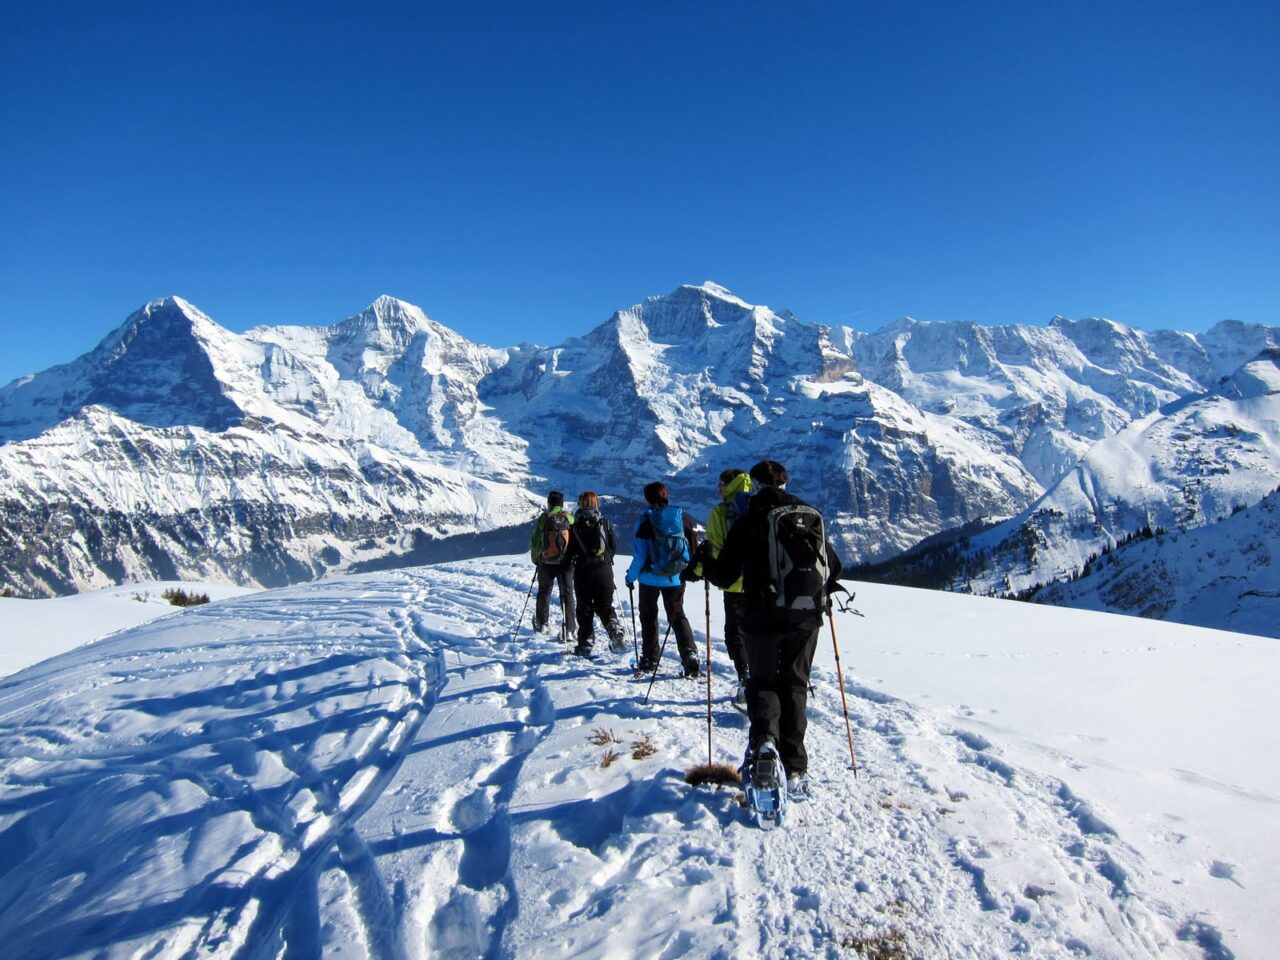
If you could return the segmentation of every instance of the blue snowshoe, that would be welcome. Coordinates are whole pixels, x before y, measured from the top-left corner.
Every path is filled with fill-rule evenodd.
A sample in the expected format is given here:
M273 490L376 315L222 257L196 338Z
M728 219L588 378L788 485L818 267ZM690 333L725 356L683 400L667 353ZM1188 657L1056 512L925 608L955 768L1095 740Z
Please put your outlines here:
M756 823L764 830L782 826L784 821L787 792L786 782L780 758L772 741L766 741L755 752L754 757L749 757L744 770L744 789L748 805L752 812Z

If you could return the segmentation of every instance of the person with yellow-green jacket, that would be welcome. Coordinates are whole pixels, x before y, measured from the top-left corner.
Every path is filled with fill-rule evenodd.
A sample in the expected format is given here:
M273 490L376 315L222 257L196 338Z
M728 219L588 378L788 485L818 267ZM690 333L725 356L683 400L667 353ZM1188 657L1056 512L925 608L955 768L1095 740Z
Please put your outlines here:
M731 467L720 474L718 486L721 502L712 507L708 520L706 540L709 544L712 557L718 557L730 529L737 518L746 512L751 493L751 479L745 471ZM733 700L734 706L745 711L746 699L747 660L742 630L746 614L743 582L741 577L722 591L725 619L724 633L726 647L737 674L738 685Z

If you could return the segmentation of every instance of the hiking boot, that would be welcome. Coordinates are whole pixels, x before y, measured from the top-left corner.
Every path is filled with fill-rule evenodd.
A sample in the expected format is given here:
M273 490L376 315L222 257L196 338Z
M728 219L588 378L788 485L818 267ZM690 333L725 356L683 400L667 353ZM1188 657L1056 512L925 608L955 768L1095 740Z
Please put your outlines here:
M810 779L805 772L788 774L787 779L787 786L788 800L796 802L805 802L812 796Z
M548 626L546 622L540 623L536 622L533 625L533 630L536 635L546 635L548 632Z
M683 674L685 678L696 678L700 676L700 662L695 659L683 660Z
M579 642L572 651L574 655L581 657L588 658L592 655L592 645L589 643L585 643Z
M641 657L636 666L636 671L640 673L651 673L655 671L657 667L657 661L646 657Z

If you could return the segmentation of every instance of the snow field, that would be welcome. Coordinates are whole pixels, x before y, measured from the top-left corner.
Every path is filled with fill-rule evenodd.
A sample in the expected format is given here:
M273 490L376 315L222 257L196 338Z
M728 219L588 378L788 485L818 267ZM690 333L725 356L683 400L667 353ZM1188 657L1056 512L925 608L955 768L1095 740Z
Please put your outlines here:
M808 739L816 797L790 806L787 826L767 834L751 825L734 789L688 788L682 773L706 758L706 683L685 681L670 647L648 703L622 657L574 658L559 641L514 632L530 578L526 559L498 558L338 579L196 607L47 661L0 683L0 938L13 957L252 955L367 957L836 957L905 955L927 957L1229 957L1232 943L1265 943L1273 916L1242 923L1217 901L1201 909L1172 883L1178 866L1099 808L987 711L933 709L880 690L853 665L868 660L877 671L895 658L873 648L929 606L912 591L866 588L865 619L837 616L861 774L853 779L828 634L821 639ZM728 705L733 675L723 648L721 598L712 591L714 759L737 765L745 742L745 719ZM963 649L974 601L968 601L904 637L896 656L935 659L939 632ZM1047 624L1059 611L1009 604L983 618L997 648L1018 646L1002 616ZM685 609L705 651L702 585L690 587ZM1222 860L1216 883L1231 883L1232 861Z

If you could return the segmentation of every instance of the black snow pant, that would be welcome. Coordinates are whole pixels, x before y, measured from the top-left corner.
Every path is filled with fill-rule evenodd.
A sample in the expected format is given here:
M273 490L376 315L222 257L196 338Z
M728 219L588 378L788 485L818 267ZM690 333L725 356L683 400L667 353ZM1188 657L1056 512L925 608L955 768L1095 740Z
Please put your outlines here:
M576 600L577 639L580 646L590 648L594 634L593 618L598 617L610 638L618 639L623 632L615 614L613 603L615 588L613 565L607 562L585 563L580 561L575 565L574 578L574 589Z
M662 598L668 624L676 636L677 646L682 662L697 661L697 650L690 624L683 610L684 585L677 587L657 587L639 583L639 610L642 638L642 659L656 663L660 653L658 630L658 597Z
M788 775L804 774L807 770L807 755L804 745L809 677L821 627L816 627L757 633L748 626L744 633L748 665L748 679L746 684L750 748L754 750L767 739L774 740Z
M735 669L738 681L745 682L747 675L747 663L743 633L743 627L746 622L746 597L741 593L724 592L723 597L725 619L724 628L725 646Z
M551 588L553 584L557 585L565 625L568 631L572 629L569 625L575 620L575 609L573 592L570 586L570 575L571 567L567 565L539 563L537 567L537 576L538 588L535 609L534 628L539 631L546 629L548 624Z

